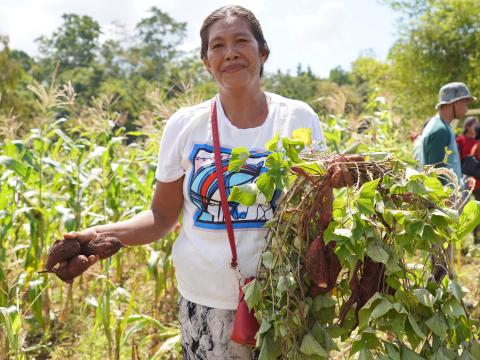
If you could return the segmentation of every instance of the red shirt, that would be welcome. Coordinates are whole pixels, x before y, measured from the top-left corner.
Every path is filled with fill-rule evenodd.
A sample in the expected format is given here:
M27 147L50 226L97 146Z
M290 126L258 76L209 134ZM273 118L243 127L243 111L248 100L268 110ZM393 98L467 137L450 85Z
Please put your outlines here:
M472 155L476 157L479 161L480 159L480 141L476 141L475 145L472 148L470 152L471 153L466 154L466 156ZM475 178L475 189L480 189L480 179Z
M477 142L474 138L468 137L464 135L461 135L456 138L457 145L459 150L460 159L462 163L464 158L464 157L470 155L473 147Z

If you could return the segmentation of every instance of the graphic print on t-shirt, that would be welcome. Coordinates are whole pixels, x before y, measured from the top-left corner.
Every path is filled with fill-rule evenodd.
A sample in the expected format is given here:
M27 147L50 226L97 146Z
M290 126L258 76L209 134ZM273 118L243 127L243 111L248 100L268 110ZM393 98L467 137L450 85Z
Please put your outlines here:
M194 225L201 228L214 229L225 229L225 225L216 175L213 146L206 144L196 144L189 157L192 164L192 169L189 180L188 187L189 196L192 202L197 208L194 217ZM267 171L264 165L268 152L252 152L239 172L227 172L231 153L231 149L221 148L222 167L224 174L225 187L228 197L234 186L251 183L255 183L260 174ZM233 228L261 228L267 220L272 218L275 207L275 201L280 194L276 193L270 202L263 204L258 203L251 206L245 206L235 202L229 202Z

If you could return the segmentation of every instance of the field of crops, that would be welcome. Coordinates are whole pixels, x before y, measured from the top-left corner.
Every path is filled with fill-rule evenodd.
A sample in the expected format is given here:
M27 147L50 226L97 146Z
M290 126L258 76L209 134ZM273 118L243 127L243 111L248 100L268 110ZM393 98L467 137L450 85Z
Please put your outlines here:
M78 117L62 118L59 114L76 106L68 97L68 89L45 89L37 87L39 105L42 111L38 118L38 127L18 138L7 134L1 141L0 167L1 171L0 200L0 258L1 306L0 357L13 359L50 357L60 359L69 357L89 359L123 358L165 358L164 354L178 355L178 328L176 324L176 293L172 267L169 255L175 233L150 246L125 249L118 255L96 266L70 287L53 276L36 273L44 267L48 247L65 232L83 228L97 224L125 219L149 207L152 191L158 146L162 125L155 110L145 114L141 132L129 133L115 125L113 115L102 107L87 109Z
M96 265L70 286L51 275L37 273L44 268L48 247L64 233L103 223L123 220L149 207L153 188L158 146L164 121L172 111L181 106L200 101L197 97L185 95L166 101L152 93L151 108L145 110L137 124L138 130L129 132L123 128L118 115L109 111L107 99L99 100L95 107L82 108L74 102L73 89L37 86L31 89L37 94L38 115L30 131L18 134L14 128L14 119L5 119L0 138L0 359L181 359L177 319L177 297L170 251L176 236L175 231L152 245L123 249L117 255ZM330 115L321 118L329 150L338 153L348 148L359 153L389 152L411 164L410 143L382 99L372 99L364 114L356 119ZM478 252L468 239L455 250L455 264L462 284L468 288L467 301L473 306L478 306L480 261ZM359 134L356 130L361 119L369 128ZM348 340L342 344L346 350L350 346ZM341 350L337 358L345 358ZM474 316L480 312L474 308Z

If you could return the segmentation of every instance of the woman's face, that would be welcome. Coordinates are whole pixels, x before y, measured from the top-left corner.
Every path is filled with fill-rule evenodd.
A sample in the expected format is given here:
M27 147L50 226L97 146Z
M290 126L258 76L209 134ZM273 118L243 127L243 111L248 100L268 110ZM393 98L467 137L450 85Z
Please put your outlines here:
M471 125L467 127L467 135L472 136L470 137L475 137L476 131L475 133L475 128L477 124L477 122L472 122L472 124Z
M207 53L207 59L204 59L204 63L208 70L213 76L221 89L228 90L247 88L252 85L260 85L260 69L266 58L266 54L260 54L258 44L250 29L247 20L240 17L230 17L218 21L210 26Z

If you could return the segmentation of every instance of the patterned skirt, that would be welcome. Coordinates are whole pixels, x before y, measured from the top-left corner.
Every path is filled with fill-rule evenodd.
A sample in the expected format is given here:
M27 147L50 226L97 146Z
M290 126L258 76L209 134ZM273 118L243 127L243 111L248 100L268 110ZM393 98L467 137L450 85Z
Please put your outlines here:
M179 318L181 331L183 355L185 360L254 360L258 358L257 352L252 351L251 347L240 345L230 340L231 333L235 314L235 310L225 310L212 308L191 302L179 295Z

